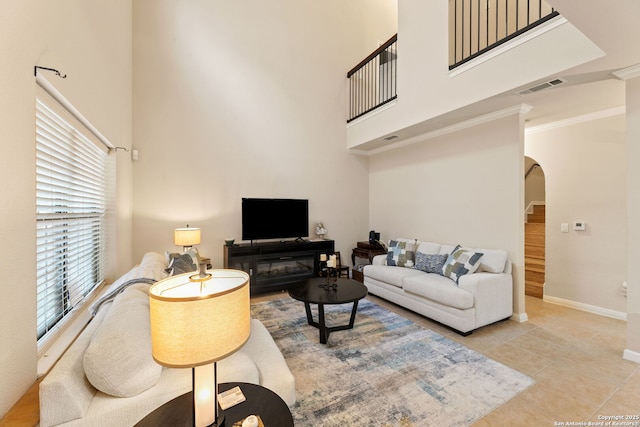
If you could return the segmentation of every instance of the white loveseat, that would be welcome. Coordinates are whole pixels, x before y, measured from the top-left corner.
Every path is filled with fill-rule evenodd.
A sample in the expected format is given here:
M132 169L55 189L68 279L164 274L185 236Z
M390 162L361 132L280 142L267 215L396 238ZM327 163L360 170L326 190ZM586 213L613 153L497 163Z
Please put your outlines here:
M156 408L174 398L191 390L191 370L163 368L152 360L149 323L148 284L137 283L128 286L111 301L102 304L96 315L40 384L40 427L46 427L55 425L104 427L132 426ZM290 406L296 402L294 378L272 337L260 321L251 319L251 336L240 350L218 363L218 382L247 382L261 385L274 391ZM146 253L141 263L108 287L103 294L141 278L159 280L165 277L166 257L157 253Z
M363 268L364 283L369 292L450 327L465 336L477 328L511 317L513 308L513 285L510 261L505 250L474 248L463 248L456 253L482 254L474 267L468 273L460 263L456 264L463 270L458 274L449 270L449 277L443 275L442 267L432 266L430 273L418 268L421 259L445 261L455 265L450 256L458 246L419 241L412 239L395 239L401 244L414 245L414 255L409 251L401 256L400 260L407 262L409 266L386 265L394 262L390 255L379 255L374 258L372 264ZM391 240L390 250L397 249Z

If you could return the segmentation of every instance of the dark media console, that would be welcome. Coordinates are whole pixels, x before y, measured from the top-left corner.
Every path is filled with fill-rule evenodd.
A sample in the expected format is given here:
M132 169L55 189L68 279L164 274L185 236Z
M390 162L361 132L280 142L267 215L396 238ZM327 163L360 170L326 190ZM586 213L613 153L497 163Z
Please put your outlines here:
M237 269L247 272L250 277L250 288L252 294L261 293L288 288L290 285L306 279L319 276L320 270L320 254L334 254L334 240L316 241L290 240L292 241L248 243L236 244L229 246L224 246L224 268Z

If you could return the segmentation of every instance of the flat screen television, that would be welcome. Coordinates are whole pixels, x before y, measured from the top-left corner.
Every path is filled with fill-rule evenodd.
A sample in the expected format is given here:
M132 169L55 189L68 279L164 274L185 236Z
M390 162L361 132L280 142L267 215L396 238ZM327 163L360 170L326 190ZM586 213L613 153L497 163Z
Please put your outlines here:
M307 237L309 233L308 212L308 200L304 199L246 198L242 198L242 240L276 239L297 238Z

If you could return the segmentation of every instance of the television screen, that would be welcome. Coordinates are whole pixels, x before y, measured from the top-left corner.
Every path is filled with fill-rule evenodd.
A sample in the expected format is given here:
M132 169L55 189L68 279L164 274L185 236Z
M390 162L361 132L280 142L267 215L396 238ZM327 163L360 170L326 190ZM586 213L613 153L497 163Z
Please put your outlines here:
M308 236L308 199L278 199L256 198L242 198L242 240L300 238Z

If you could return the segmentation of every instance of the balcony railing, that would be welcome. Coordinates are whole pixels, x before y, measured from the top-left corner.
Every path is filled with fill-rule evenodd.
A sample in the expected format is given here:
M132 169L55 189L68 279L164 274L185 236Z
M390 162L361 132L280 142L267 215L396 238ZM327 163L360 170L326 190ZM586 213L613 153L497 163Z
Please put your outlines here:
M560 14L543 0L449 0L449 70L453 69L524 33L529 30L559 15ZM346 74L349 80L349 110L347 122L350 122L397 98L397 35L396 34Z
M350 98L349 114L347 123L397 98L396 88L397 78L397 35L395 35L382 45L350 71L346 74L349 80Z
M453 69L512 39L538 25L551 19L560 14L544 1L540 0L449 0L449 35L450 39L449 60L449 70Z

